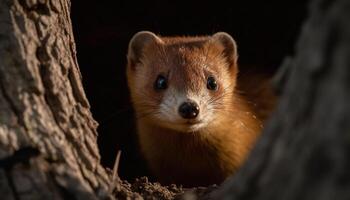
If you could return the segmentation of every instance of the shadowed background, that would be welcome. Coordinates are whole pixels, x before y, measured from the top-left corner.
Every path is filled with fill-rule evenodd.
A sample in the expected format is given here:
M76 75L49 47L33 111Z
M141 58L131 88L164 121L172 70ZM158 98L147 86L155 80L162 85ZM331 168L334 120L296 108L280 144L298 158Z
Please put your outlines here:
M171 1L154 0L140 2L123 0L115 1L87 0L83 1L72 1L72 10L71 14L77 50L79 66L82 74L85 91L90 102L93 115L100 125L98 129L99 136L98 141L103 165L112 168L118 148L122 150L122 154L119 169L119 175L124 179L132 180L137 176L148 175L144 162L138 154L132 108L129 101L125 72L127 45L134 33L141 30L149 30L161 35L206 35L221 31L225 31L231 34L237 42L239 49L239 62L241 66L256 66L267 71L275 71L285 56L293 53L294 44L300 30L302 21L306 18L307 1L288 0L284 1L277 0L271 1L246 0L236 1Z

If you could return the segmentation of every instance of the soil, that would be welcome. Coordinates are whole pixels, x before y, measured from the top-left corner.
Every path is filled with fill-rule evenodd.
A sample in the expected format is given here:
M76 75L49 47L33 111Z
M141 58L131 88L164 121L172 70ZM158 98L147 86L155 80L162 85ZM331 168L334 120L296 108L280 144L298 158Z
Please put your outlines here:
M137 178L132 184L125 180L121 180L118 178L115 183L115 186L112 192L114 196L118 199L152 200L173 200L171 199L180 200L193 200L200 199L218 187L217 185L214 185L206 187L202 187L184 188L180 185L172 184L168 186L163 186L157 182L150 182L147 177L143 176L145 177ZM112 170L108 170L109 173L112 173Z

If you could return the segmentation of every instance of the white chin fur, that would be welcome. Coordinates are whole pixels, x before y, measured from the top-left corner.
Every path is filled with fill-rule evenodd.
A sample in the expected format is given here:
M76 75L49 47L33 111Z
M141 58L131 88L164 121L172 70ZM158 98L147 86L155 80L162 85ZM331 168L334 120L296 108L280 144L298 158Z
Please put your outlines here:
M200 122L193 124L188 124L181 122L174 122L166 121L164 118L162 119L159 118L159 120L155 122L162 126L162 127L178 131L183 132L194 132L199 131L203 128L204 128L209 124L205 122Z

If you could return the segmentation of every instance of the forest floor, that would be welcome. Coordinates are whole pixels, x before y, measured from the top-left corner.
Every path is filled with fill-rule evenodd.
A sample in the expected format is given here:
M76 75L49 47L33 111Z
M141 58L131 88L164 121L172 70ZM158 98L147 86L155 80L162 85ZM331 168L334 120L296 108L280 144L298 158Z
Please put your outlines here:
M112 192L114 196L118 199L134 199L157 200L170 200L175 199L179 200L180 199L191 200L200 199L218 187L217 185L213 185L208 187L202 187L184 188L180 185L172 184L168 186L163 186L157 182L154 183L149 181L147 177L143 176L145 177L138 178L132 183L127 182L129 181L117 179L114 188ZM109 173L112 173L112 170L108 170Z

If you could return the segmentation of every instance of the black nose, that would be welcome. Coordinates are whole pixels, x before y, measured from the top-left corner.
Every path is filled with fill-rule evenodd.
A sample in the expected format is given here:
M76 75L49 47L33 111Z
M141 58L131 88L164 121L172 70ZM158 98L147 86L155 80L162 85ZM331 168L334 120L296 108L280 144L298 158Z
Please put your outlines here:
M199 107L196 103L192 102L185 102L181 104L178 111L181 116L186 119L191 119L196 118L199 112Z

